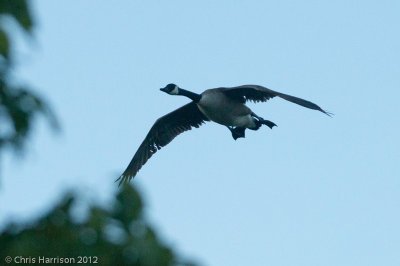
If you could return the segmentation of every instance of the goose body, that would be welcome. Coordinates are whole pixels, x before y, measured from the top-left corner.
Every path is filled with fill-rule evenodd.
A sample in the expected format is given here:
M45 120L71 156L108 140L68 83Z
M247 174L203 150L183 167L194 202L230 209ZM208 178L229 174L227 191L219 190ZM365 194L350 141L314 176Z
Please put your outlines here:
M197 105L200 111L210 120L219 124L227 126L242 127L248 127L255 126L253 119L250 114L252 113L251 109L244 104L236 101L233 101L221 91L217 89L210 89L205 91L201 94L201 98Z
M258 130L263 124L272 129L276 124L259 116L252 112L250 108L245 105L246 101L264 102L274 97L279 97L307 108L317 110L325 114L330 116L331 114L322 109L317 105L309 101L296 97L271 90L262 86L254 85L246 85L234 87L222 87L213 89L209 89L200 94L194 93L183 89L174 84L169 84L160 90L171 95L181 95L190 98L191 102L159 118L154 124L140 146L126 169L123 173L117 180L120 184L129 182L152 155L172 141L178 135L194 127L197 128L207 121L212 121L225 126L231 131L232 136L235 140L239 138L245 138L245 129Z

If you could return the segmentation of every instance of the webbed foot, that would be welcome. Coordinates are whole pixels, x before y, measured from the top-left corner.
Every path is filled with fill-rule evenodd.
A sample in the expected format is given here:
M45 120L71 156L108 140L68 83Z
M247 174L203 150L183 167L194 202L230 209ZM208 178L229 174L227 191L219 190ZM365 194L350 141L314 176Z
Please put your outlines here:
M272 129L274 126L278 126L276 124L271 121L263 119L263 118L257 115L253 112L252 111L251 116L253 116L255 118L257 126L257 130L261 125L265 125Z
M260 120L261 123L265 125L267 125L271 130L274 126L278 126L276 124L271 121L262 119L263 120Z
M234 128L232 127L228 127L228 128L231 132L232 134L232 138L233 136L234 140L237 140L239 138L245 138L245 132L246 128L242 127L238 127Z

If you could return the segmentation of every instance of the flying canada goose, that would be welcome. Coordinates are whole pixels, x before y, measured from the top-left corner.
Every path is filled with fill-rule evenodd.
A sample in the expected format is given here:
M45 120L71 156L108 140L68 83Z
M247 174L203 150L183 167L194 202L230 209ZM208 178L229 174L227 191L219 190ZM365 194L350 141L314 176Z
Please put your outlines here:
M198 127L207 121L212 121L225 126L229 129L234 139L241 138L245 138L245 129L258 130L263 124L272 129L277 124L256 115L250 108L245 105L245 101L264 102L276 96L300 105L304 107L320 111L331 117L331 113L325 111L315 104L306 100L274 91L264 87L256 85L246 85L234 87L223 87L205 90L203 93L199 94L185 90L174 84L169 84L160 90L171 95L181 95L190 98L191 102L165 115L157 120L152 127L124 172L116 181L120 181L119 185L129 182L152 155L172 141L174 138L183 132L189 130L193 127Z

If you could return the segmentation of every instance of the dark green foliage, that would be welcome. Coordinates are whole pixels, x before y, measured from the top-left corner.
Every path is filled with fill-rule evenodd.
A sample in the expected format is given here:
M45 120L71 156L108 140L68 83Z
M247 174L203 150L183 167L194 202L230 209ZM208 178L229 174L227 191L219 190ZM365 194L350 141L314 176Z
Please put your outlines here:
M111 208L107 209L97 206L90 206L87 219L83 222L79 222L71 216L73 208L78 203L76 195L68 194L51 210L47 214L28 224L9 224L0 235L0 265L4 265L9 255L13 261L7 265L26 265L40 263L38 258L74 258L76 263L68 263L76 266L79 262L96 262L100 265L193 265L181 261L170 247L160 241L156 234L143 217L142 202L140 196L133 187L127 185L116 195L116 199ZM15 28L9 27L10 20L5 20L4 17L12 18L24 33L31 35L33 23L26 0L0 0L0 151L7 145L14 149L22 148L27 136L32 129L34 122L34 118L40 114L46 116L54 126L57 126L56 120L45 102L28 87L20 85L10 77L14 65L14 57L10 39L10 31ZM56 265L58 261L54 261L46 265Z
M133 187L126 185L118 194L115 202L110 210L91 205L88 217L85 222L77 222L70 214L78 198L69 194L48 213L42 217L28 225L22 225L10 224L0 236L0 256L2 260L7 256L14 258L19 255L25 258L37 258L42 257L77 258L81 256L96 256L100 265L194 265L179 261L173 250L160 241L155 234L152 228L148 225L143 216L142 202L140 196Z
M3 18L8 17L16 22L25 33L31 34L33 23L26 0L1 0L0 3L0 149L6 145L10 145L14 148L19 149L23 147L24 141L31 130L34 119L38 114L45 115L51 121L53 126L58 127L55 118L45 102L29 88L25 86L16 85L11 78L14 57L12 53L9 31L13 28L11 28L8 21Z
M3 129L0 135L0 148L5 144L11 144L16 148L20 148L32 127L34 117L39 113L45 114L52 121L54 126L57 127L57 122L45 103L37 96L24 87L10 86L0 77L0 119ZM9 125L6 127L3 125L5 124Z
M0 3L0 15L8 15L12 16L25 31L31 31L33 24L33 23L29 7L26 0L1 0Z
M4 30L0 28L0 55L4 58L0 59L5 61L8 60L9 60L9 42L8 37Z

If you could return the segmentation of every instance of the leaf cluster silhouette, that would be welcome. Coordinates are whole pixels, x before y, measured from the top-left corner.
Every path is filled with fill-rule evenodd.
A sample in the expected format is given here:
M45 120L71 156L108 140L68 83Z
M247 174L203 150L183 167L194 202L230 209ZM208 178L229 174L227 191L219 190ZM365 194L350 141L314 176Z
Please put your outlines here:
M20 150L25 142L28 135L31 131L34 122L34 118L40 114L48 118L52 125L56 128L58 127L57 120L45 101L38 95L27 85L20 85L19 82L12 77L12 72L15 65L15 53L13 49L11 40L13 31L15 27L12 27L12 23L16 23L25 34L31 37L34 24L27 1L25 0L2 0L0 3L0 150L6 146L10 146L16 150Z
M38 263L39 257L52 258L74 258L78 260L79 256L89 258L94 262L95 258L99 265L194 265L180 259L174 250L160 240L153 228L149 225L144 216L141 197L134 187L127 185L119 191L113 204L109 209L95 205L90 206L86 220L80 222L73 218L73 207L79 202L78 197L72 193L67 193L62 200L47 213L30 222L10 223L0 234L0 264L4 264L4 259L9 255L14 261L8 265L14 265L18 262L14 260L17 256L21 265L31 264L34 257ZM33 91L29 85L20 85L19 80L12 76L15 65L15 52L10 41L16 28L11 24L15 23L22 32L32 38L34 23L27 0L0 0L0 154L6 146L16 151L21 151L31 132L37 116L45 116L56 129L58 127L57 120L45 101ZM28 200L21 195L22 202Z
M91 257L92 262L96 256L100 265L194 265L193 263L182 261L175 253L171 247L169 247L158 238L153 228L149 225L144 216L141 197L133 186L126 185L118 193L112 207L108 209L93 205L89 207L88 216L83 223L73 216L74 207L80 199L69 192L59 203L45 215L28 224L9 224L0 235L0 258L21 256L23 258L35 258L37 263L39 257L54 258L77 258L81 256Z

